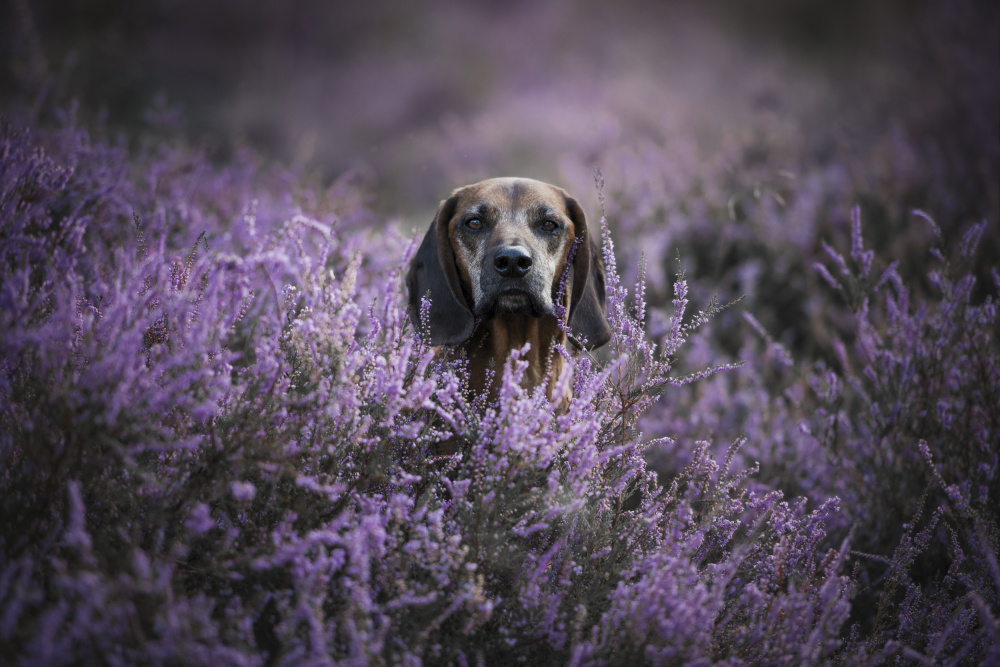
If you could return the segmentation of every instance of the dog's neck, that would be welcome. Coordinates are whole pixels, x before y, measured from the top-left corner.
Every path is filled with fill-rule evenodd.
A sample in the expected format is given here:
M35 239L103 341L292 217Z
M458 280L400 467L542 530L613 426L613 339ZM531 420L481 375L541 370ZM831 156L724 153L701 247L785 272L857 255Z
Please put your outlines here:
M531 343L530 350L521 358L529 362L520 386L530 390L546 381L548 394L550 398L564 366L564 358L553 349L556 344L566 345L566 336L553 315L538 317L526 315L507 315L480 322L473 334L462 346L469 358L470 386L488 388L490 399L495 398L499 390L504 367L512 350L520 349L527 343ZM491 370L494 377L487 378Z

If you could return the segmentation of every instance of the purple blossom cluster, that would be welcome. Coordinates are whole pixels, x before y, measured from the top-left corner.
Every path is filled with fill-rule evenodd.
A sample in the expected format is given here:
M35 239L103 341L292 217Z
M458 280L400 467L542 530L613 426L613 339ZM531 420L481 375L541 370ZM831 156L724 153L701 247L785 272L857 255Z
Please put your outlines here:
M495 149L542 107L560 127L561 180L577 195L593 191L591 163L604 166L591 210L599 209L613 341L592 355L570 353L552 396L521 387L525 350L515 350L503 366L497 400L470 393L462 361L445 362L408 323L402 274L420 238L370 210L367 189L349 175L323 187L305 170L273 167L245 152L221 166L170 138L143 135L130 144L84 128L70 108L51 127L39 122L0 119L0 661L13 664L665 664L972 663L999 659L1000 363L996 202L952 195L967 171L936 155L954 146L917 146L901 126L888 129L861 161L846 150L819 151L804 129L766 112L752 136L729 137L712 148L644 109L642 137L618 131L578 132L565 103L541 91L518 99L499 131L484 117L415 142L431 173L452 173L464 152L490 170ZM996 174L996 159L982 162L983 181Z

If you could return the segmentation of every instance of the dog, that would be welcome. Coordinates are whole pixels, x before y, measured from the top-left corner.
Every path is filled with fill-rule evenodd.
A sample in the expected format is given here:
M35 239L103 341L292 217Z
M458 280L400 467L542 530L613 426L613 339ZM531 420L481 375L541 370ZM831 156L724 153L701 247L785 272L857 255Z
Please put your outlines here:
M522 385L529 390L547 381L549 399L565 362L553 346L567 343L566 324L572 336L569 340L578 349L592 349L609 342L612 332L607 317L605 271L597 235L588 231L586 216L579 203L560 187L527 178L494 178L456 189L440 206L407 271L410 320L418 331L422 331L421 303L424 296L430 296L429 333L432 346L445 346L468 359L470 390L496 398L502 367L512 350L531 344Z

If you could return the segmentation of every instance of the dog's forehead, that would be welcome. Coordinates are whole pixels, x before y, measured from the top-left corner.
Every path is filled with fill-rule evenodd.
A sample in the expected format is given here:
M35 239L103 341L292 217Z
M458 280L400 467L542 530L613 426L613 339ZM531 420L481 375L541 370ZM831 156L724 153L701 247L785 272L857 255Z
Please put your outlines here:
M459 196L459 204L455 212L463 212L478 207L485 213L492 209L499 213L543 209L550 209L552 212L567 215L565 193L554 186L537 180L521 178L494 178L466 186L457 190L455 194Z

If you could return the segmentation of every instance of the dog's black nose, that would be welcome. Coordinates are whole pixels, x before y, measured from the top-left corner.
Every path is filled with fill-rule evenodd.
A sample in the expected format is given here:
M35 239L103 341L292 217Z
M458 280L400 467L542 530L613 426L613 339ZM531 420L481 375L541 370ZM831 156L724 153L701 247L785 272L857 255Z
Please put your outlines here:
M524 276L531 270L532 260L530 256L524 249L515 246L505 248L498 252L494 260L494 266L497 272L502 276L515 278Z

